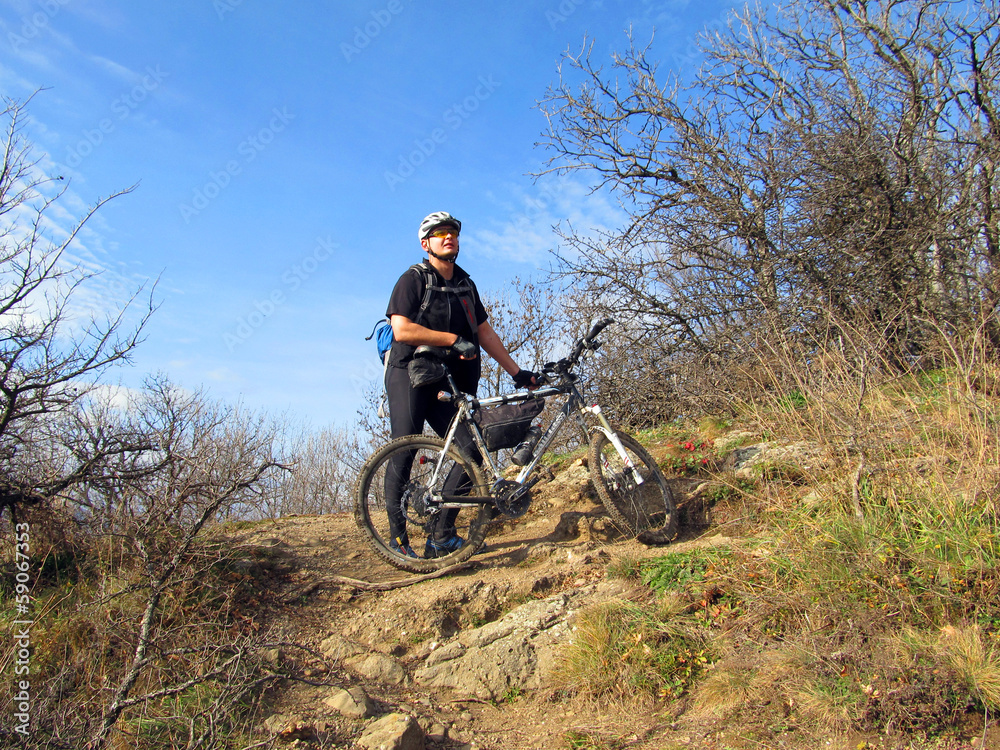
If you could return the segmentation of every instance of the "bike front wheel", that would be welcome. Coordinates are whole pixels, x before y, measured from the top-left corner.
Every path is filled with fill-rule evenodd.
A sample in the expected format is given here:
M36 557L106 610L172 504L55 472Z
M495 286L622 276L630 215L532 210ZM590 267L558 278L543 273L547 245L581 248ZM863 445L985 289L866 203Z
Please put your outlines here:
M444 440L433 436L413 435L392 440L372 455L361 470L354 491L354 513L356 523L372 549L379 557L397 568L418 573L431 572L469 559L482 544L491 515L491 506L485 505L436 510L428 500L440 492L484 496L488 494L480 466L463 456L454 445L444 454ZM462 538L463 544L440 549L432 545L444 529ZM417 557L408 557L395 540L404 528L403 541L407 541Z
M672 493L661 471L653 459L634 437L620 431L616 432L628 458L627 463L603 431L597 430L592 437L589 449L589 469L597 492L609 516L622 531L634 536L647 529L660 529L658 535L668 540L676 537L678 521Z

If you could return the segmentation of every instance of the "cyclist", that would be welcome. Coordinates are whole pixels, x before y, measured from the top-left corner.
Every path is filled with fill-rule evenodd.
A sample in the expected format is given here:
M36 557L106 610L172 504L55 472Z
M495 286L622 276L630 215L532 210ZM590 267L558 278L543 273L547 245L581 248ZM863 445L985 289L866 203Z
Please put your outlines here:
M433 212L421 221L417 237L428 258L419 266L414 266L404 272L395 285L387 309L394 337L385 376L392 438L422 433L425 420L438 435L444 436L456 407L437 399L440 382L413 385L408 369L419 346L450 347L460 357L448 365L459 388L470 394L476 394L481 373L480 350L486 351L510 375L518 388L533 386L536 381L535 373L519 368L492 327L475 285L467 273L457 265L461 222L448 212ZM411 460L391 467L386 476L386 493L391 537L390 546L398 553L416 558L406 533L406 520L398 503L410 472ZM454 528L456 511L441 512L425 544L424 557L445 556L465 544ZM467 430L463 425L455 441L472 458L478 460L480 456ZM461 471L459 476L446 478L447 490L456 490L467 478Z

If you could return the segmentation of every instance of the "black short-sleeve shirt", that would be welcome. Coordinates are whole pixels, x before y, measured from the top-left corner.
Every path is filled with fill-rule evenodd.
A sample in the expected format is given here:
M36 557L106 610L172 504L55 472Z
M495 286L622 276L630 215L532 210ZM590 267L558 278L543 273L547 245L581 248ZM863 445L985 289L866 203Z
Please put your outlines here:
M411 267L401 275L394 288L387 307L387 316L400 315L427 327L439 330L427 320L418 320L425 290L425 280L424 273ZM469 316L463 307L459 295L447 295L451 303L450 322L446 330L470 341L476 341L476 333ZM466 272L456 265L452 280L446 280L430 266L425 263L425 268L430 268L437 277L437 284L443 286L456 286L468 280L473 289L474 301L473 315L476 328L488 320L488 315L483 305L477 289ZM399 346L398 341L393 347L393 352L390 358L390 365L405 367L409 360L412 348ZM475 377L477 381L480 367L478 359L454 364L452 370L466 368L475 371Z
M425 291L424 274L410 267L398 280L390 298L386 316L401 315L416 323ZM471 327L468 316L463 309L457 296L451 296L452 307L450 332L472 341L477 333ZM467 279L474 289L475 303L474 315L477 328L489 318L474 283L463 270L456 266L455 274L451 280L446 280L438 274L438 284L445 286L457 286L459 282Z

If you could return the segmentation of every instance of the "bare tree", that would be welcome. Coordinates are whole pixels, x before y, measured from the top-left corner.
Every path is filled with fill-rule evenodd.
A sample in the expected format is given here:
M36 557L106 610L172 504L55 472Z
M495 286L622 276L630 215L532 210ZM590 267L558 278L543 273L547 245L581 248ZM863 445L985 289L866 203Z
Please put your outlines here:
M706 61L690 86L658 70L650 49L631 41L606 71L594 58L592 43L565 61L560 81L541 104L550 124L546 137L553 171L585 171L620 196L633 221L620 232L596 237L567 233L559 267L594 302L629 318L658 348L657 357L668 369L682 359L704 368L751 348L758 333L776 331L794 341L834 340L859 329L880 334L889 362L900 368L926 348L934 327L986 324L998 339L995 199L997 134L995 101L998 89L998 7L995 1L970 5L934 0L900 0L875 4L852 0L811 0L774 9L755 7L734 15L727 29L701 39Z
M566 319L560 304L560 296L556 286L514 277L507 288L486 293L484 303L490 315L490 323L516 361L525 369L535 369L552 359L559 344L568 340L565 335ZM480 395L497 395L514 389L510 378L490 357L484 357Z
M101 200L67 230L52 217L67 188L60 178L44 175L23 133L26 103L4 100L7 128L0 174L0 510L10 508L10 521L27 522L38 565L32 568L35 647L32 657L32 741L36 746L101 748L113 743L150 747L219 747L235 727L246 727L247 712L273 674L260 655L268 642L267 630L254 620L249 602L266 591L246 592L247 555L227 544L215 519L258 516L280 482L273 477L286 466L276 450L276 428L271 422L184 392L163 379L153 379L121 409L103 399L98 377L133 353L154 306L131 298L109 314L82 311L81 299L95 275L71 262L79 232L101 206L130 189ZM13 534L0 537L0 548L7 554Z
M260 517L288 464L275 452L281 436L276 423L180 390L164 379L152 379L121 408L91 396L53 419L50 434L67 463L89 469L49 503L24 506L21 511L40 553L44 538L58 538L45 557L59 561L76 584L64 593L40 564L33 597L53 603L35 615L37 639L54 645L35 652L32 677L37 697L33 719L33 735L48 746L101 748L118 742L147 747L220 747L233 727L246 727L263 687L278 677L263 655L273 643L269 627L258 621L253 603L268 597L268 582L251 551L234 546L217 519Z
M289 514L321 514L350 511L353 506L352 490L357 474L369 448L357 430L330 427L320 430L302 430L291 436L287 450L292 459L291 470L281 475L279 484L271 495L273 504L262 508L270 518Z
M23 132L27 103L4 99L4 116L7 122L0 173L0 514L6 506L13 514L18 506L53 497L85 477L89 467L69 462L47 461L46 435L51 419L74 406L106 368L129 358L154 307L151 300L137 313L138 321L128 322L136 297L109 314L83 319L71 309L74 296L93 279L93 274L67 262L67 255L83 226L105 203L131 191L131 187L100 200L58 240L49 239L51 209L67 191L61 177L49 177L42 173Z
M71 494L67 499L88 509L92 523L121 542L120 553L134 560L139 573L134 590L145 601L138 627L121 634L131 652L124 672L109 691L109 701L87 747L104 748L123 713L138 706L148 713L156 701L189 691L195 686L209 682L228 683L239 660L247 660L260 650L259 640L242 633L235 639L224 634L223 623L209 616L203 625L214 632L214 638L191 637L191 622L165 616L165 599L197 584L220 559L219 551L203 541L209 523L220 514L241 516L262 505L265 477L284 466L273 453L275 434L263 419L240 413L236 408L213 405L197 394L188 394L162 380L151 380L143 394L115 420L106 418L115 410L104 410L97 418L81 413L79 420L92 439L78 450L82 461L109 456L105 436L118 434L137 445L137 450L117 453L100 478L84 483L85 494ZM149 675L157 675L150 688Z

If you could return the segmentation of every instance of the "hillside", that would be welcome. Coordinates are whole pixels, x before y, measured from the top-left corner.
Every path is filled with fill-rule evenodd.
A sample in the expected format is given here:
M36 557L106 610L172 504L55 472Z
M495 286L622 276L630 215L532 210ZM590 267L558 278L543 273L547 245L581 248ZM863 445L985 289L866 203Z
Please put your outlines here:
M680 511L681 536L668 547L649 547L618 535L591 490L584 459L569 460L536 489L532 510L522 518L497 524L487 536L488 547L465 570L381 592L366 586L400 583L411 577L378 561L361 541L350 514L285 518L244 528L233 539L280 582L276 604L258 612L260 619L278 627L289 647L276 648L272 658L297 679L284 681L273 693L260 728L286 747L400 747L505 749L546 748L594 749L815 747L818 740L830 748L923 747L947 748L1000 747L1000 730L983 731L982 716L973 709L925 742L919 726L868 722L872 731L861 732L832 716L818 719L804 707L730 684L724 697L706 701L715 666L737 655L776 653L772 643L747 644L748 633L726 606L730 584L690 579L685 603L674 622L700 615L716 640L713 656L686 670L683 684L598 691L576 684L568 645L581 638L581 614L627 603L656 608L657 597L635 575L645 563L667 554L695 559L711 550L760 557L764 517L775 495L758 487L757 494L727 491L745 478L767 476L767 467L817 464L819 451L805 444L751 443L746 433L716 439L714 445L744 444L727 452L714 477L677 473L671 480ZM789 682L788 665L747 663L743 673L766 674L771 682ZM773 473L774 481L808 503L812 488ZM366 735L378 719L387 715L395 740ZM659 460L677 465L675 446L653 444ZM745 603L741 615L761 622L769 613L748 611ZM854 668L854 657L842 659L844 676ZM870 688L869 706L877 704L878 688ZM638 634L633 645L649 650ZM719 652L728 639L730 654ZM824 648L817 631L815 648Z
M501 522L488 534L488 552L476 556L467 570L381 593L343 581L349 577L380 585L412 578L380 562L361 542L351 514L287 518L246 531L240 542L267 548L287 573L282 597L288 602L278 614L289 641L298 641L325 655L329 668L305 657L303 669L337 687L359 686L376 702L378 714L397 711L414 716L427 733L427 747L529 748L562 747L573 733L619 735L621 715L600 716L584 705L555 699L544 675L552 669L560 644L572 634L566 619L582 607L612 598L645 596L633 583L607 579L606 568L617 556L633 559L659 554L659 550L619 538L590 487L586 468L579 459L541 487L530 513L515 522ZM487 651L484 662L473 662L469 673L427 677L425 663L464 635L541 605L546 613L515 630L517 641L531 641L534 654L509 656ZM331 695L327 685L288 685L276 694L273 709L283 719L268 725L283 730L290 726L320 728L311 739L318 746L340 746L358 735L366 722L341 717L323 701ZM661 747L664 735L685 736L670 729L675 720L659 709L640 719L623 707L632 727L628 734L645 737L632 747ZM690 534L678 547L716 542ZM358 659L368 653L387 658L382 661Z
M487 551L436 577L410 576L379 561L363 543L350 514L184 523L183 511L205 521L219 505L115 505L115 515L72 518L51 505L28 506L16 522L31 532L27 554L11 532L1 548L8 633L30 612L30 648L12 636L0 657L6 695L26 695L27 733L0 724L0 743L33 747L206 748L351 747L608 750L697 747L958 750L1000 747L994 716L1000 705L1000 391L992 364L981 372L937 371L813 391L773 390L773 398L739 406L731 418L669 423L639 436L667 475L678 503L679 537L668 545L648 545L622 537L597 502L583 454L551 455L528 514L490 527ZM239 461L213 449L213 465L190 461L179 451L175 476L178 502L207 494L210 468L245 483L270 464L269 452ZM30 661L30 692L15 681L18 661Z

